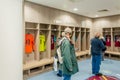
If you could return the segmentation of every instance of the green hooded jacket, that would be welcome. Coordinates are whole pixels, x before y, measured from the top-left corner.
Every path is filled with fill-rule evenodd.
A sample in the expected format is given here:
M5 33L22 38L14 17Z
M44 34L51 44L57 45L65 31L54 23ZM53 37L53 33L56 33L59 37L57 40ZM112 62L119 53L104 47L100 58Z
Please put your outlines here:
M62 43L61 49L61 53L63 58L63 63L61 67L62 67L62 70L63 74L71 75L77 73L78 71L78 66L76 57L75 52L74 45L70 43L70 41L66 38Z

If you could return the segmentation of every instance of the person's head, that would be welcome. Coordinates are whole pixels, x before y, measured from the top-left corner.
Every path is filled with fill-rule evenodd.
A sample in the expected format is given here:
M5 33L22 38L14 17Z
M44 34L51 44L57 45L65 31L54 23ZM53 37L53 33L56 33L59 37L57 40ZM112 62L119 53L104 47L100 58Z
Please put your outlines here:
M71 28L67 27L66 29L65 27L64 33L65 31L65 36L69 38L71 37L72 33L72 32Z
M64 37L65 36L65 32L62 32L61 36Z
M95 35L96 38L99 38L101 35L98 31Z

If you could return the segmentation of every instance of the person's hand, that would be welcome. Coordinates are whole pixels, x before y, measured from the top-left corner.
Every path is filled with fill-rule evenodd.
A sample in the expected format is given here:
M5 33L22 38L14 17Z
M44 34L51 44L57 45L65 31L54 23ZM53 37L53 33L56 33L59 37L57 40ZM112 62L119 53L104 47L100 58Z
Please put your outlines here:
M70 42L70 43L74 45L74 43L71 39Z

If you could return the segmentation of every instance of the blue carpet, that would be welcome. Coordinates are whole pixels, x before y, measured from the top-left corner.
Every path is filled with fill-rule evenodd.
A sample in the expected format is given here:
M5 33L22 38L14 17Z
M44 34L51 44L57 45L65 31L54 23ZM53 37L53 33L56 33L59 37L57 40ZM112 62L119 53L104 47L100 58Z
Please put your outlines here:
M114 76L120 79L120 61L112 60L108 59L104 59L106 60L102 61L101 68L100 72L106 75ZM79 61L78 62L79 68L79 72L72 76L72 80L85 80L89 77L94 75L92 74L91 73L91 59L87 59L89 60ZM50 72L46 72L35 76L28 79L29 80L63 80L62 77L58 77L56 76L56 72L54 71L48 71Z

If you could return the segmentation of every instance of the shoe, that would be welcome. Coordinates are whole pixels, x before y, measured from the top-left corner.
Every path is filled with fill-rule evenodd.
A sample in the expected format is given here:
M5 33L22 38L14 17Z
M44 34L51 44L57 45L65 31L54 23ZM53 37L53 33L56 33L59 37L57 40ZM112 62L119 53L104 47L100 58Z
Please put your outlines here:
M62 74L61 76L58 72L57 75L58 77L62 77Z
M104 74L101 73L99 73L94 75L98 76L102 76Z

